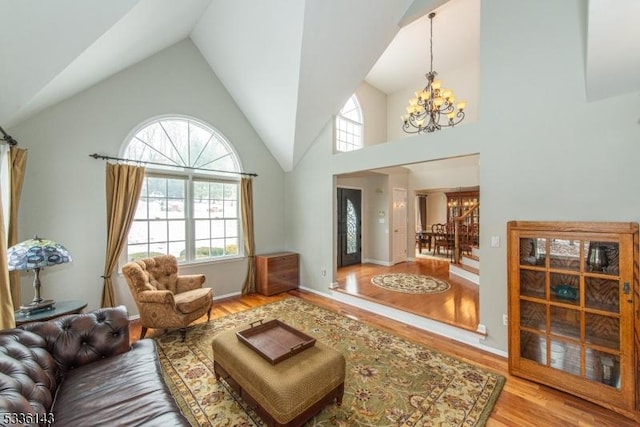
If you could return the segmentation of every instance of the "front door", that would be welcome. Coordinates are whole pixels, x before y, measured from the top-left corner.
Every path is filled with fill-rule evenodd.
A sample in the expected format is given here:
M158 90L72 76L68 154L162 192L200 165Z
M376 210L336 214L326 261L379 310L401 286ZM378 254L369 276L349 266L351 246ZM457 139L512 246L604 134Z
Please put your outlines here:
M344 188L337 188L337 205L338 209L337 214L338 254L337 265L339 267L361 263L361 190Z

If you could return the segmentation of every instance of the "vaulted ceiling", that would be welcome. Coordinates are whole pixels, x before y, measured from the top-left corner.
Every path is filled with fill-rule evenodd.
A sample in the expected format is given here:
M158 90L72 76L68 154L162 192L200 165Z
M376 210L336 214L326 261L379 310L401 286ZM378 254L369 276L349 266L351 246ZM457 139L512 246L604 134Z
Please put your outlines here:
M162 0L0 0L0 16L6 17L0 27L0 125L6 129L189 36L284 170L292 170L321 130L364 79L387 94L401 89L407 72L423 74L426 69L426 13L445 4L445 0ZM586 93L591 101L640 89L640 37L636 23L640 13L640 3L636 0L617 0L614 9L607 0L590 0L585 6ZM463 12L445 14L438 24L438 43L448 43L437 56L439 72L469 54L467 46L479 43L465 39L480 19L465 12L464 6L450 9ZM553 76L551 63L549 77Z

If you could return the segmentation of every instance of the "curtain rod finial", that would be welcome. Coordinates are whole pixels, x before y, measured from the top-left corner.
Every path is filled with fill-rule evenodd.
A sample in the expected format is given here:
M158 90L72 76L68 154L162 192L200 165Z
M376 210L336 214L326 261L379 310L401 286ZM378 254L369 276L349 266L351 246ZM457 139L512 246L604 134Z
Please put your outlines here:
M3 141L7 142L10 146L14 146L18 145L18 142L12 137L6 133L2 127L0 127L0 132L2 133L4 137L2 138L0 138L1 141Z

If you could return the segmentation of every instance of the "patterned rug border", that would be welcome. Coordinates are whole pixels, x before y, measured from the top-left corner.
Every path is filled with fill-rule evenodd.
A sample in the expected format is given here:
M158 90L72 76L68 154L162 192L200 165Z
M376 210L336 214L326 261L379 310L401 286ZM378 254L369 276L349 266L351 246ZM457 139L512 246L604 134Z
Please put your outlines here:
M404 293L429 295L445 292L452 288L447 281L426 275L402 273L385 273L376 275L371 278L371 283L383 289Z
M209 382L213 377L213 360L212 355L204 354L196 344L201 339L207 339L200 336L214 335L232 327L220 329L216 327L216 323L228 319L243 321L248 324L250 320L250 313L284 304L299 304L303 306L307 306L331 316L342 319L344 323L352 322L361 325L364 329L387 335L414 348L422 349L435 355L453 367L457 365L468 366L487 375L490 379L483 389L492 389L487 399L476 399L469 413L479 404L483 406L474 424L464 423L464 425L481 426L485 425L506 382L505 377L492 371L441 352L419 342L377 326L360 321L296 297L289 297L285 299L268 303L214 319L209 323L204 323L191 326L187 330L186 346L189 350L194 352L195 357L208 368L209 372L203 372L202 375L209 374ZM182 340L178 331L174 331L155 338L163 374L169 388L191 424L196 426L227 425L225 424L212 424L213 419L205 414L203 407L212 402L206 401L200 402L181 376L165 351L163 343L177 342ZM416 409L415 413L401 425L403 426L424 425L419 420L428 413ZM239 401L238 402L245 415L255 423L263 427L263 422L256 423L259 417ZM444 389L436 387L431 392L428 401L438 398ZM221 382L221 386L230 399L237 401L238 397Z

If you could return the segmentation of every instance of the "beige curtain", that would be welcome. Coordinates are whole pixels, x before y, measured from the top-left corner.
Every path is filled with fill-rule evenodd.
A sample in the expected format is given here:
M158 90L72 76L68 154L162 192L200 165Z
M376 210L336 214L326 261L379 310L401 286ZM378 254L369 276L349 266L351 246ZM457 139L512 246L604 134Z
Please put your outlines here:
M113 307L115 303L115 298L111 276L117 265L120 256L127 242L127 237L135 212L144 180L145 167L111 164L107 162L106 171L107 232L107 244L104 274L104 284L101 307Z
M2 204L2 200L0 197L0 329L9 329L15 327L14 311L14 307L11 296L11 289L9 279L6 237ZM0 187L0 195L4 189Z
M13 146L10 150L11 184L10 195L10 210L8 236L8 248L18 243L18 211L23 184L27 158L27 150ZM18 271L10 272L11 294L14 307L20 307L20 279Z
M255 253L253 214L252 179L244 177L241 180L242 221L244 235L244 239L245 253L248 259L248 269L246 278L242 290L242 295L255 293L255 280L256 276Z

